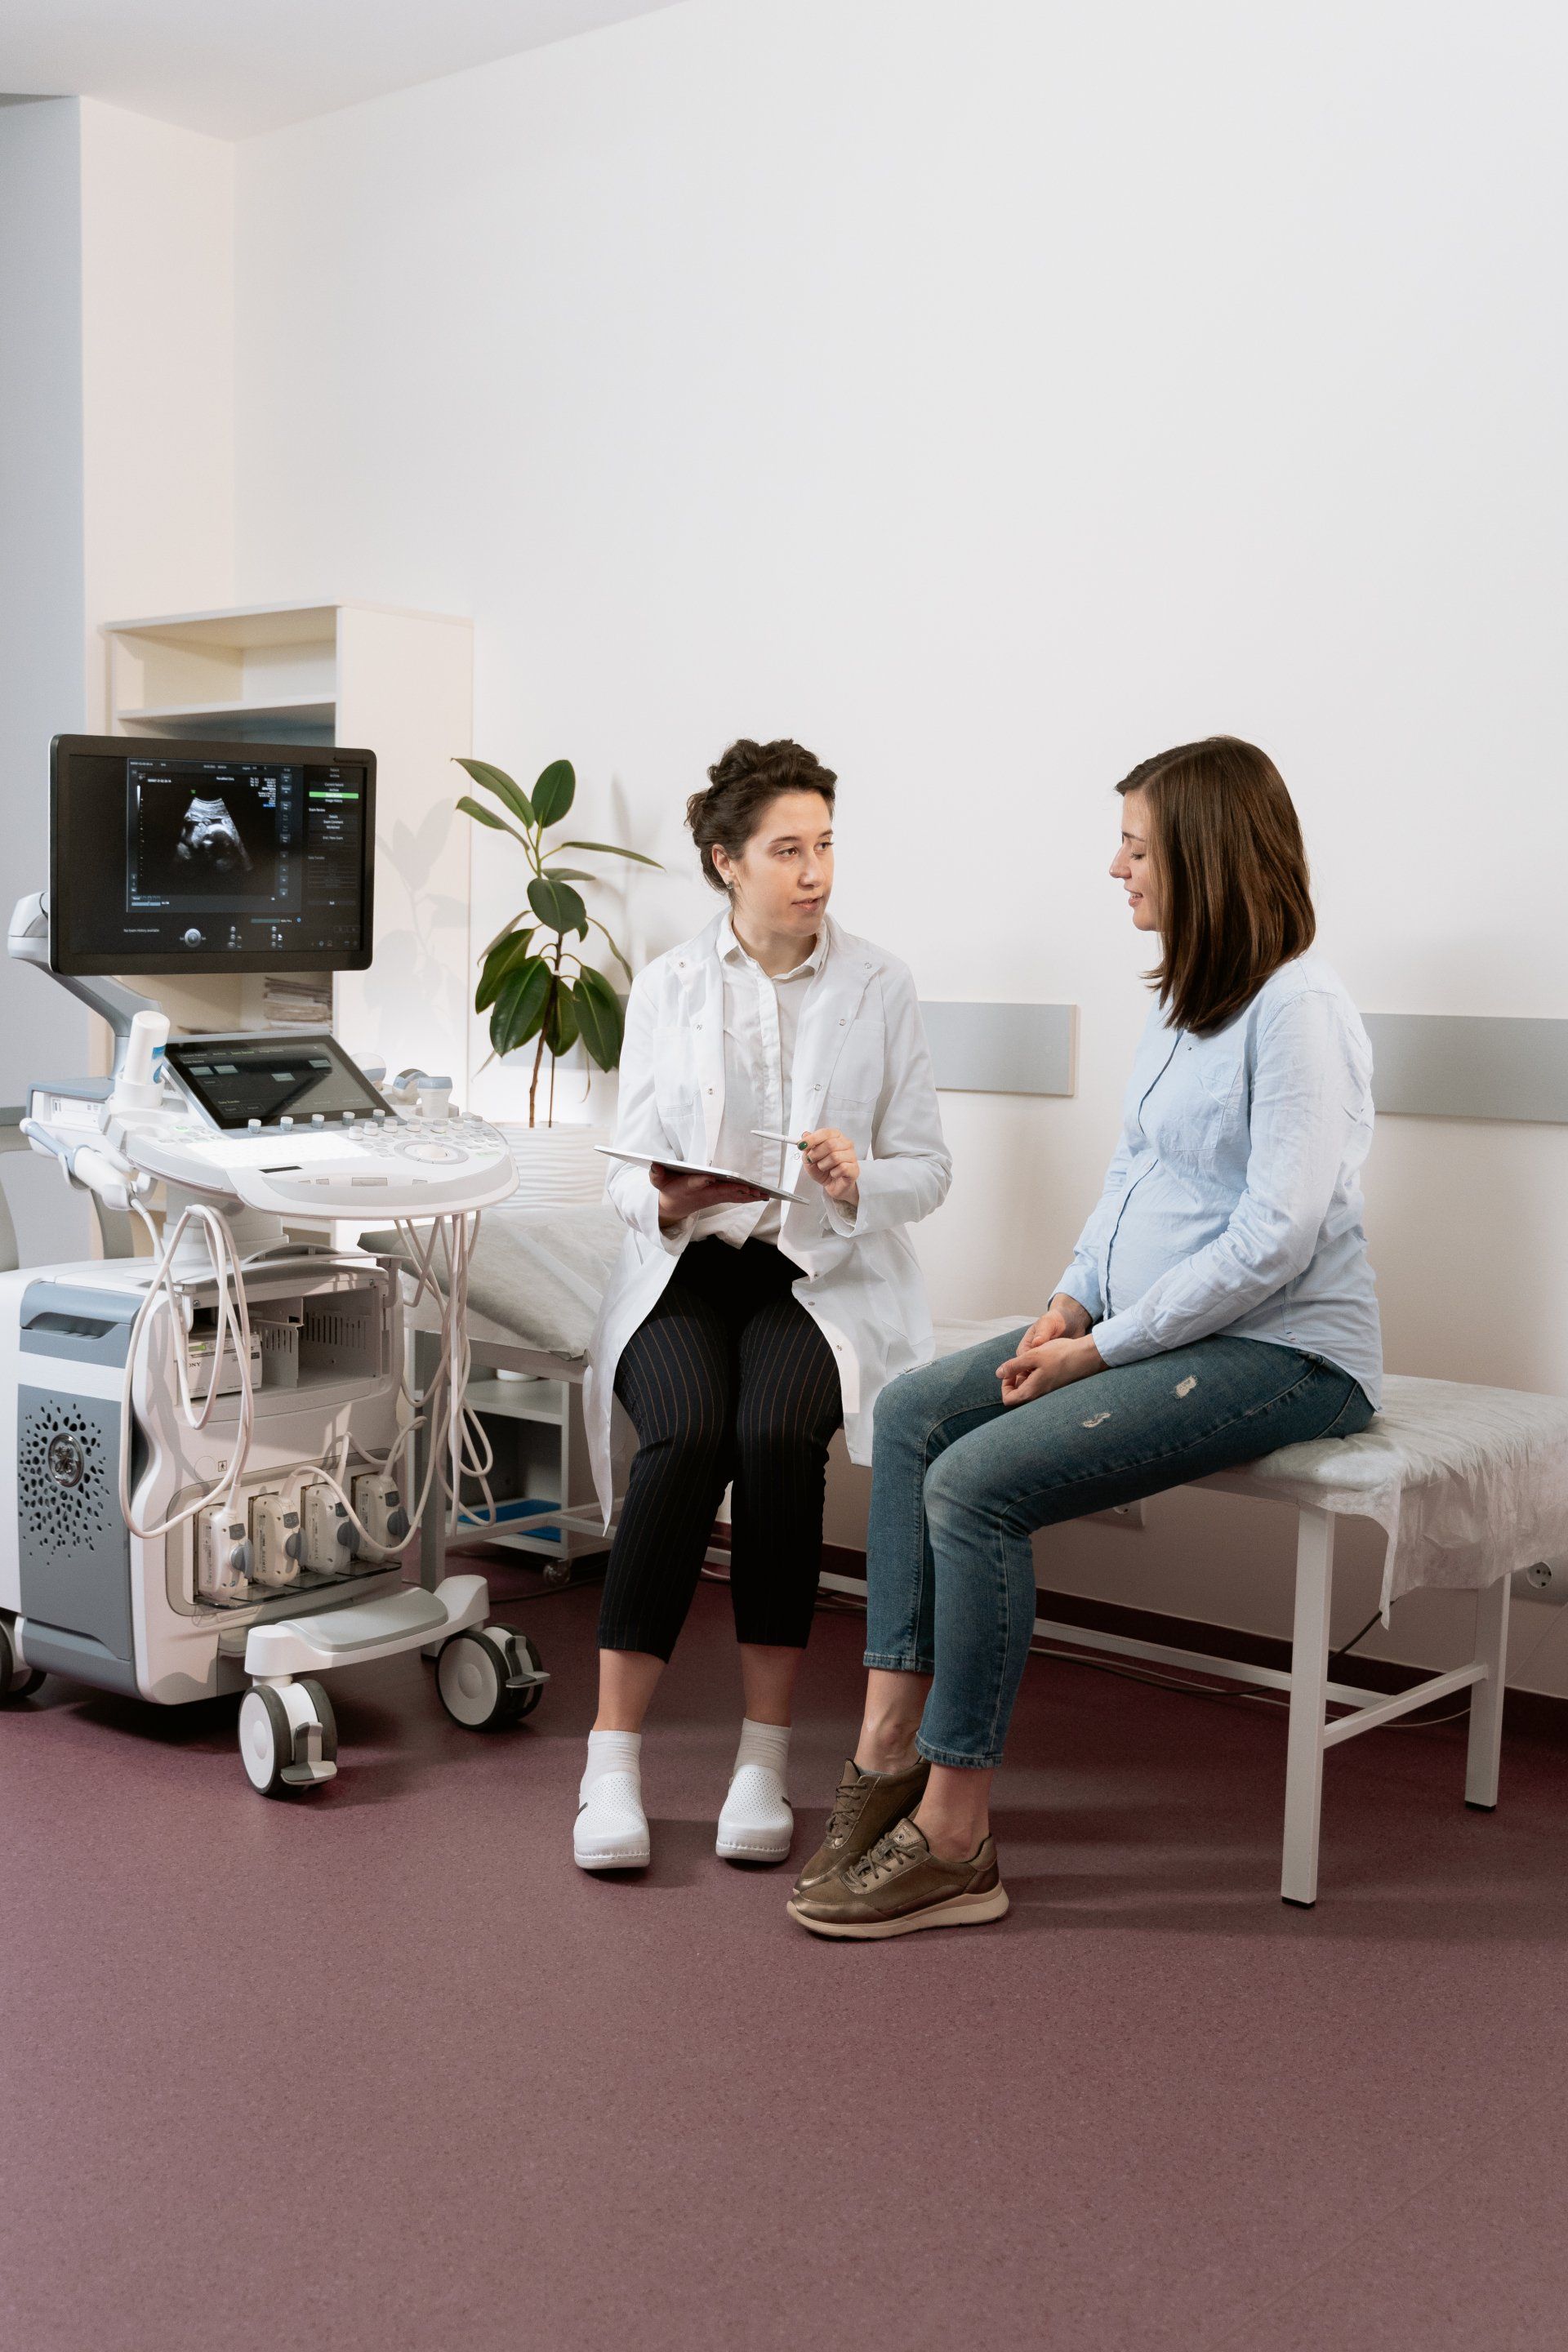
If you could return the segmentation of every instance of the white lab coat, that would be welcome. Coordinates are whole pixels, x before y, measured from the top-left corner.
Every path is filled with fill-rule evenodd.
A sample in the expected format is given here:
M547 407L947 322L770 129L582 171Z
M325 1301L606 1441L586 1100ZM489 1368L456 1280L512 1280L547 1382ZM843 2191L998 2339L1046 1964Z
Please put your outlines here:
M858 1211L839 1209L803 1169L776 1245L803 1269L793 1291L824 1332L839 1369L848 1453L857 1463L870 1461L872 1405L888 1381L931 1358L933 1339L922 1278L905 1229L940 1206L951 1181L931 1063L908 967L827 919L829 950L800 1010L786 1130L837 1127L853 1141L861 1162ZM724 973L717 949L721 915L694 939L658 958L637 978L630 995L621 1064L616 1143L625 1150L711 1164L724 1105ZM667 1286L693 1229L665 1234L658 1223L658 1195L644 1168L612 1162L605 1193L629 1227L591 1339L584 1402L594 1476L607 1527L613 1506L612 1428L615 1377L621 1352Z

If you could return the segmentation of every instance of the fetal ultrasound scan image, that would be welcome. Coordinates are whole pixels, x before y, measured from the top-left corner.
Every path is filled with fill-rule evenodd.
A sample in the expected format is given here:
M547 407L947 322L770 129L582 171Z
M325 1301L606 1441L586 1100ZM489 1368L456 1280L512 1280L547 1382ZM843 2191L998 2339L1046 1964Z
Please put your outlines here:
M252 861L225 800L193 798L186 811L175 851L175 858L200 872L222 876L251 871Z
M135 792L132 826L130 904L136 906L173 905L200 911L240 911L249 905L273 901L279 887L282 828L273 790L214 790L207 782L163 776L142 779Z

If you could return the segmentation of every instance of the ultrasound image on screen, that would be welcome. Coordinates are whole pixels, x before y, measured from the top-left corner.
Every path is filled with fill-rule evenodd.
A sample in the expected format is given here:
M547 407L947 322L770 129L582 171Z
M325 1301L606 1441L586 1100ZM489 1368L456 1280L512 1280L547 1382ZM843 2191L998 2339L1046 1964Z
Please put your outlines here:
M174 852L176 861L189 865L197 874L217 877L253 870L253 863L226 800L193 797L185 814Z
M241 914L263 908L277 916L297 911L301 886L302 771L272 764L216 772L210 763L128 761L126 913L167 912L207 917Z

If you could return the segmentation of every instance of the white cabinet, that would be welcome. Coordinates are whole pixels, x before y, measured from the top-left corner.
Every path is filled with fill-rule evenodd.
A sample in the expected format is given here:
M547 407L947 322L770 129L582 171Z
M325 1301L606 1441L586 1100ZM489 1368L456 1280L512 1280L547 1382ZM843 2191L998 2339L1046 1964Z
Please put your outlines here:
M552 1579L587 1559L601 1559L607 1548L590 1465L580 1376L567 1379L536 1368L552 1361L521 1347L475 1338L466 1402L482 1423L493 1460L484 1484L464 1475L459 1541L479 1540L530 1556ZM429 1496L421 1528L421 1580L431 1588L447 1570L446 1505L437 1481ZM436 1333L419 1330L414 1339L414 1380L416 1391L426 1394L436 1373L439 1347ZM423 1425L416 1437L414 1489L425 1492L432 1433Z

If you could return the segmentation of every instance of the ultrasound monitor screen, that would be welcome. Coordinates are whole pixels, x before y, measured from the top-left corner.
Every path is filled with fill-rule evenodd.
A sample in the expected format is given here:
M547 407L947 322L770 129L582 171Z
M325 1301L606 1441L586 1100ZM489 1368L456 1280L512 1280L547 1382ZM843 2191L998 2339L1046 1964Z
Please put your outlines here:
M52 770L51 951L55 970L73 973L363 969L370 962L374 755L336 749L61 737L55 742Z

